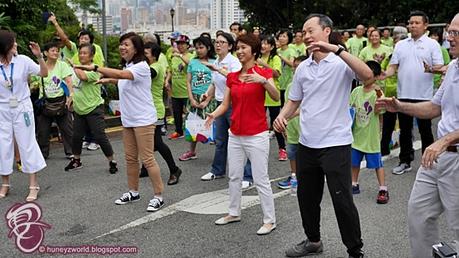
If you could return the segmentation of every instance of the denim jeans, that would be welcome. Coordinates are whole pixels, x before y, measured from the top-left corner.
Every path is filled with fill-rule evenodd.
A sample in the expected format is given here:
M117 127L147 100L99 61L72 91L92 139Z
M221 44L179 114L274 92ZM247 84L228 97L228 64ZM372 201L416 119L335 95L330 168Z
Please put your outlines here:
M216 134L215 132L216 141L216 145L214 157L211 170L211 173L217 176L225 175L226 171L227 156L228 144L228 140L229 136L228 131L230 127L230 120L232 109L230 107L225 114L215 119L215 126ZM248 161L244 167L244 175L243 180L253 182L250 160L246 160ZM222 104L218 100L218 105Z

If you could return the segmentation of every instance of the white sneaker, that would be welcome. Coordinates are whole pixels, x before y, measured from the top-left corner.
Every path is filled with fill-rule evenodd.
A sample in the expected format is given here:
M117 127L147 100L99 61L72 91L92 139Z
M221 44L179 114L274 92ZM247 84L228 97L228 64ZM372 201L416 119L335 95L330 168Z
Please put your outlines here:
M83 141L82 145L82 149L87 149L90 144L89 142L85 141Z
M253 185L253 183L249 181L242 181L242 190L248 189L249 187Z
M399 166L393 168L392 173L396 175L401 175L405 173L406 172L411 171L412 167L409 164L405 163L400 163Z
M223 178L225 176L217 176L215 175L211 172L210 172L206 174L201 177L201 180L204 181L211 181L217 179Z
M99 149L100 147L100 145L95 143L90 143L87 148L89 150L94 151Z

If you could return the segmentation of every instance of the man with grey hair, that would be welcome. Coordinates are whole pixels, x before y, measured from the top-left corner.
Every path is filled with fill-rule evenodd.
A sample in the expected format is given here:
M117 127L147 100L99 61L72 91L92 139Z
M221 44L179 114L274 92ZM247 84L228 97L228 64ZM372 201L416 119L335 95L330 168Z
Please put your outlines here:
M323 194L325 176L332 200L342 240L350 257L363 257L359 215L353 201L351 186L351 151L352 135L351 128L352 122L349 112L349 101L352 80L356 77L364 81L374 78L372 72L363 61L347 52L343 46L329 44L329 36L332 32L333 23L328 16L321 14L311 14L306 19L302 31L311 56L299 65L294 76L288 100L274 123L275 131L284 132L288 120L300 106L300 136L297 153L298 200L303 226L307 239L287 250L286 257L298 257L317 254L323 251L320 230L320 205Z
M438 124L438 140L426 148L422 157L421 166L418 170L408 204L408 223L412 257L421 258L432 257L432 245L440 242L438 222L439 216L444 212L449 227L454 233L456 245L456 251L459 252L459 149L459 122L458 118L459 110L459 101L457 97L459 93L457 82L459 78L459 66L458 59L454 59L449 65L442 85L431 100L417 103L402 102L394 98L383 98L378 101L376 109L386 108L389 112L402 112L411 116L427 119L431 119L440 116L441 119ZM451 55L459 56L459 14L455 15L447 32Z

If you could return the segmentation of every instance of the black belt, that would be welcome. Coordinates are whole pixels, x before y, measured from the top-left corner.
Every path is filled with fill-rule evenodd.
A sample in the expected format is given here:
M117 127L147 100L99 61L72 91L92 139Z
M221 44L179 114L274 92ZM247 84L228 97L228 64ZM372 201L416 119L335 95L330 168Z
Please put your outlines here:
M456 152L457 154L458 151L457 146L448 146L446 150L449 152Z

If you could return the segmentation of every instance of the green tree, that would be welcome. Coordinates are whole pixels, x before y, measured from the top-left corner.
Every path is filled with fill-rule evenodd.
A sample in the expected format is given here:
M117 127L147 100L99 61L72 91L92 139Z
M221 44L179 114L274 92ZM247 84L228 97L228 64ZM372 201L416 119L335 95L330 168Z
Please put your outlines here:
M380 26L391 25L395 25L399 23L406 23L410 11L415 10L421 10L427 13L432 23L438 23L449 22L459 9L459 1L455 0L368 0L364 1L358 0L275 0L267 2L263 0L240 0L240 6L248 14L249 24L264 27L267 32L274 32L281 28L287 28L291 23L296 28L301 28L307 15L311 13L322 13L331 17L337 28L353 28L358 24L362 23L366 25L370 24Z
M4 13L0 13L0 29L8 29L8 30L10 29L9 25L11 21L10 17L6 16L5 15Z

